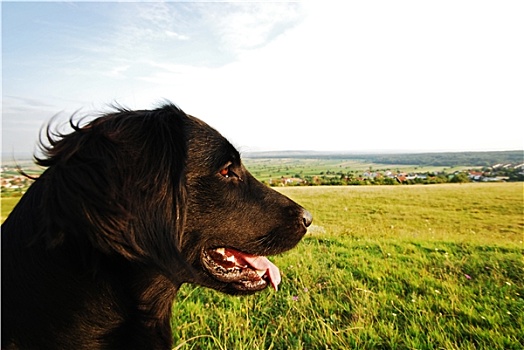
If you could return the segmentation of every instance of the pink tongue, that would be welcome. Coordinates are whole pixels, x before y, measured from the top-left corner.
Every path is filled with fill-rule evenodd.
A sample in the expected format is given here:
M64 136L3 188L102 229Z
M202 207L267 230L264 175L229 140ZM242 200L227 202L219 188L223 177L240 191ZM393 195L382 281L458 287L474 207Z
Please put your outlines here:
M234 251L234 254L237 259L240 258L253 268L257 270L261 270L265 271L273 288L278 292L278 286L281 281L280 273L278 267L269 261L266 257L262 256L256 256L243 253L238 251Z

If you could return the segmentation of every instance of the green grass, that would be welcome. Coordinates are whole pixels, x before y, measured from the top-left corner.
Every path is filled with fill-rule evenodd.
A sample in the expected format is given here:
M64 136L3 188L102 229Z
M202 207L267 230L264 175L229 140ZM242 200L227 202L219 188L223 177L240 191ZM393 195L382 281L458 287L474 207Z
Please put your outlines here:
M285 177L294 177L298 175L302 178L309 176L314 176L325 175L329 173L328 177L341 177L336 173L344 173L353 172L359 174L371 169L382 172L386 170L401 172L441 172L445 170L448 174L455 171L459 171L469 168L465 166L450 167L434 166L398 165L373 163L354 159L304 158L248 158L243 160L246 166L255 177L261 181L268 183L270 179L275 180Z
M184 284L173 307L174 349L522 349L524 345L524 271L523 250L524 228L522 183L479 184L412 186L299 187L277 189L295 200L314 213L314 224L297 248L271 259L281 268L282 283L278 292L269 290L247 297L232 297L204 288ZM7 198L2 200L2 216L4 211Z
M191 349L521 349L524 345L524 266L522 258L523 222L523 183L505 184L469 184L465 185L285 188L279 190L302 204L316 216L310 232L295 249L273 259L281 269L283 281L279 292L267 291L248 297L230 297L202 288L184 285L174 306L173 330L176 349Z
M0 200L1 212L0 217L0 221L3 223L16 204L17 204L20 199L20 197L1 197Z

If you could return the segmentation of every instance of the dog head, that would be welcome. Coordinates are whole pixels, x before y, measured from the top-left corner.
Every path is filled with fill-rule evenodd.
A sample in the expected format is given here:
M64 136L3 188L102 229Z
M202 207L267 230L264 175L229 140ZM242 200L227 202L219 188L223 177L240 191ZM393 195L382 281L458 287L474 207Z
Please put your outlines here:
M280 280L279 269L264 256L281 253L295 246L305 233L312 219L307 211L291 200L257 181L244 167L238 151L218 132L198 119L187 115L175 106L169 104L152 111L131 111L122 109L94 120L84 126L73 125L74 132L66 135L54 134L48 130L48 146L43 148L47 157L38 160L39 164L49 167L41 178L48 183L44 196L43 234L50 248L65 246L89 246L91 251L141 264L142 268L157 270L176 284L191 282L233 294L254 292L273 284L275 290Z
M292 248L300 241L312 219L310 213L288 198L262 184L251 175L243 165L238 151L223 137L215 130L196 118L191 117L187 120L188 142L188 151L186 175L187 207L186 221L182 243L182 251L196 272L196 283L231 293L249 292L264 289L269 283L276 289L280 279L279 270L264 256L277 254Z

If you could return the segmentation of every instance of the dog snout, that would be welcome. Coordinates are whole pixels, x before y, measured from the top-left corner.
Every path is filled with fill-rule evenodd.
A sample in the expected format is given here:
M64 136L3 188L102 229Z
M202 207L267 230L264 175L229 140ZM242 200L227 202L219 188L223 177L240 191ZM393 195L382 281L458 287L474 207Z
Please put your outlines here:
M303 223L306 228L310 226L312 222L313 218L313 217L310 212L305 209L303 209L302 216L302 221Z

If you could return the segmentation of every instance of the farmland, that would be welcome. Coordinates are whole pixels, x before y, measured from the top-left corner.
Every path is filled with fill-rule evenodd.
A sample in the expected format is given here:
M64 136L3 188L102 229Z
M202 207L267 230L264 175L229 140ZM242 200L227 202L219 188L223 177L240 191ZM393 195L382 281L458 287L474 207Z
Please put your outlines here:
M306 236L294 250L272 258L281 270L283 281L278 292L269 290L247 297L231 297L204 288L188 285L182 286L173 309L174 348L179 349L495 349L522 349L524 345L524 266L522 255L524 227L523 210L523 184L518 183L483 183L400 186L362 186L282 187L277 189L300 203L314 214L314 222ZM2 198L2 217L6 214L18 198Z
M391 185L400 183L407 184L431 184L451 182L486 181L524 181L524 160L522 151L507 151L505 152L479 152L447 153L366 155L330 153L326 154L312 153L287 153L275 152L249 154L244 159L245 165L257 179L272 186L292 185Z
M384 155L376 154L360 155L356 154L296 152L263 152L247 154L243 161L247 168L257 179L270 186L323 185L379 185L408 184L431 184L453 182L486 181L524 181L524 160L522 151L409 154L390 154ZM33 177L38 177L44 169L34 164L32 160L3 161L2 166L1 190L2 197L19 197L25 192L32 181L19 173L19 169Z
M336 157L245 158L245 164L254 176L267 184L276 179L277 190L291 197L312 212L314 221L307 234L294 250L271 258L280 268L283 279L279 292L269 290L247 297L233 297L192 285L182 286L173 309L174 349L488 349L522 349L524 345L524 262L522 257L524 233L524 190L522 182L475 183L399 186L281 186L284 178L335 180L369 176L360 184L374 184L379 176L386 176L386 172L455 174L477 168L494 177L493 172L509 169L462 164L454 161L447 166L426 156L427 162L412 157L364 159ZM3 222L31 181L19 176L12 165L5 165L2 172L6 187L2 186L1 217ZM514 165L511 174L522 176L521 152L506 160ZM25 172L36 176L43 170L28 163L20 163ZM474 161L493 165L500 155L488 160L475 154ZM411 158L419 163L408 164Z
M357 177L361 177L365 173L382 172L391 171L397 173L403 172L408 173L421 172L419 173L434 172L441 172L445 171L449 173L466 170L468 167L463 165L451 167L435 166L425 166L375 163L357 159L302 158L280 158L276 159L266 158L248 158L243 161L252 174L259 180L268 184L273 184L283 178L291 178L310 179L314 177L319 177L327 179L338 179L342 176L352 174Z

